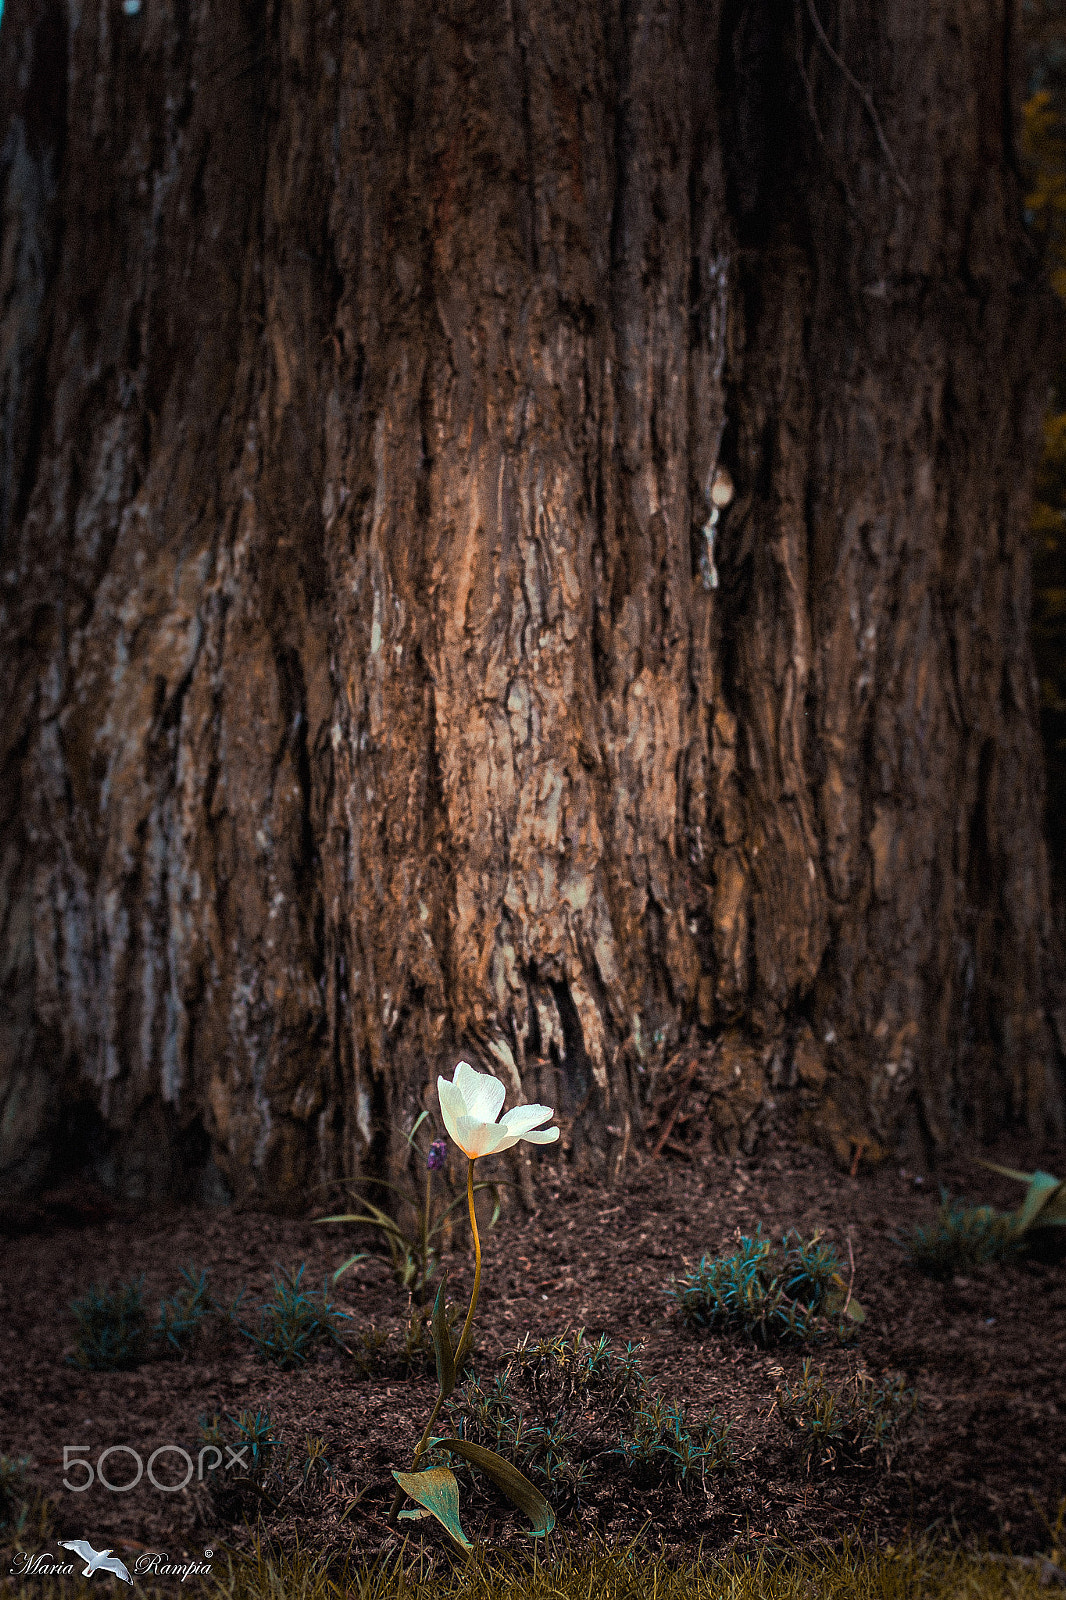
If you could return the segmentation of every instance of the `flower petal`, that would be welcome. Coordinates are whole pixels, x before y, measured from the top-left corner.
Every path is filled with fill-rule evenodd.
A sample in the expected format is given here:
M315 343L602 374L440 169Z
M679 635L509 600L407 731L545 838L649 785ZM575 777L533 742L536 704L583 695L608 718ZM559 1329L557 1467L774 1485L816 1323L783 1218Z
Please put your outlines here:
M492 1075L478 1072L462 1060L456 1067L453 1082L462 1094L467 1114L489 1124L495 1123L504 1103L506 1091L503 1083Z
M473 1160L492 1151L485 1146L491 1145L491 1136L494 1125L485 1123L464 1113L457 1120L457 1130L456 1141L467 1156Z
M506 1133L503 1129L501 1124L482 1124L483 1137L486 1148L481 1152L486 1155L498 1154L511 1148L518 1142L520 1136Z
M459 1135L459 1122L466 1110L460 1088L440 1075L437 1081L438 1093L443 1121L448 1135L459 1147L463 1148Z
M505 1086L494 1075L478 1072L468 1062L460 1061L456 1067L451 1081L439 1075L437 1082L442 1117L449 1137L471 1159L506 1151L523 1139L532 1143L545 1144L555 1142L559 1137L559 1128L530 1131L554 1114L552 1108L540 1105L522 1105L514 1107L497 1122L505 1097Z
M540 1105L529 1104L516 1106L507 1111L499 1124L510 1133L522 1135L528 1130L549 1119L554 1113L552 1108Z

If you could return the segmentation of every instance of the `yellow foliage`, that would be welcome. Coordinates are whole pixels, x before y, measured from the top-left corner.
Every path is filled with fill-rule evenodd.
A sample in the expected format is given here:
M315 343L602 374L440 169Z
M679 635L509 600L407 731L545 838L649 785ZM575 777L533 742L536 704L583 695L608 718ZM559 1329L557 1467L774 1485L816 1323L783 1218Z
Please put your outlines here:
M1045 459L1051 459L1066 467L1066 412L1060 413L1051 412L1045 420L1044 436Z
M1041 90L1031 96L1024 108L1022 149L1032 171L1032 187L1024 202L1036 225L1048 234L1052 271L1057 275L1066 270L1066 132L1054 106L1050 90Z
M1050 280L1056 293L1066 300L1066 128L1050 91L1045 89L1033 94L1024 106L1022 148L1030 171L1031 189L1024 199L1034 230L1045 239Z

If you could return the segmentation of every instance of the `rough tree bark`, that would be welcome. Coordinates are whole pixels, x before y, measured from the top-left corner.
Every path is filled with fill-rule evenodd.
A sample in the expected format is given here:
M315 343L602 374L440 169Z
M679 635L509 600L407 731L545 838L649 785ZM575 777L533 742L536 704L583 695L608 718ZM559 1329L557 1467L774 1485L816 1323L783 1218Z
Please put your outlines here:
M401 1167L424 1086L461 1053L503 1075L512 1094L558 1106L567 1158L614 1173L639 1136L654 1071L682 1045L698 1049L711 1132L734 1147L792 1102L836 1153L1018 1122L1062 1127L1063 1006L1052 951L1029 621L1028 503L1041 405L1044 299L1026 253L1013 142L1012 5L896 0L477 0L216 0L7 1L0 33L0 535L2 539L2 1152L9 1189L89 1152L127 1194L179 1189L209 1150L233 1193L299 1203L318 1180ZM737 494L712 527L710 487L724 470Z

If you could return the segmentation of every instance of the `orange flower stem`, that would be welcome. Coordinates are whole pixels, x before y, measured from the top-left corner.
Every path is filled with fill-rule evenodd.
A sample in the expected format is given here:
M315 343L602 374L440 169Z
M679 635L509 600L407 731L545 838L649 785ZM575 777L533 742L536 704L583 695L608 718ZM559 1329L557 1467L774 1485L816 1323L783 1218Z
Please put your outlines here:
M482 1260L482 1255L475 1213L473 1176L475 1157L469 1159L467 1188L468 1194L468 1208L475 1249L475 1274L472 1297L460 1341L455 1353L455 1368L457 1375L472 1343L472 1325L479 1294Z

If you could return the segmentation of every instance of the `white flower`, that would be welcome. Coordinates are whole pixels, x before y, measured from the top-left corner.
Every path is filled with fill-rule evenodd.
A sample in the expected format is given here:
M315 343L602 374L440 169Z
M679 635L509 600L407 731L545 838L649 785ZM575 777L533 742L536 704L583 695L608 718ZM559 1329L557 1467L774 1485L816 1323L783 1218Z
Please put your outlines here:
M461 1061L456 1068L451 1082L442 1076L438 1076L437 1085L442 1115L448 1135L470 1159L502 1152L512 1147L521 1139L537 1144L551 1143L559 1138L559 1128L533 1130L553 1115L553 1108L539 1105L521 1105L512 1108L497 1122L505 1097L505 1085L493 1076L475 1071L467 1062Z

